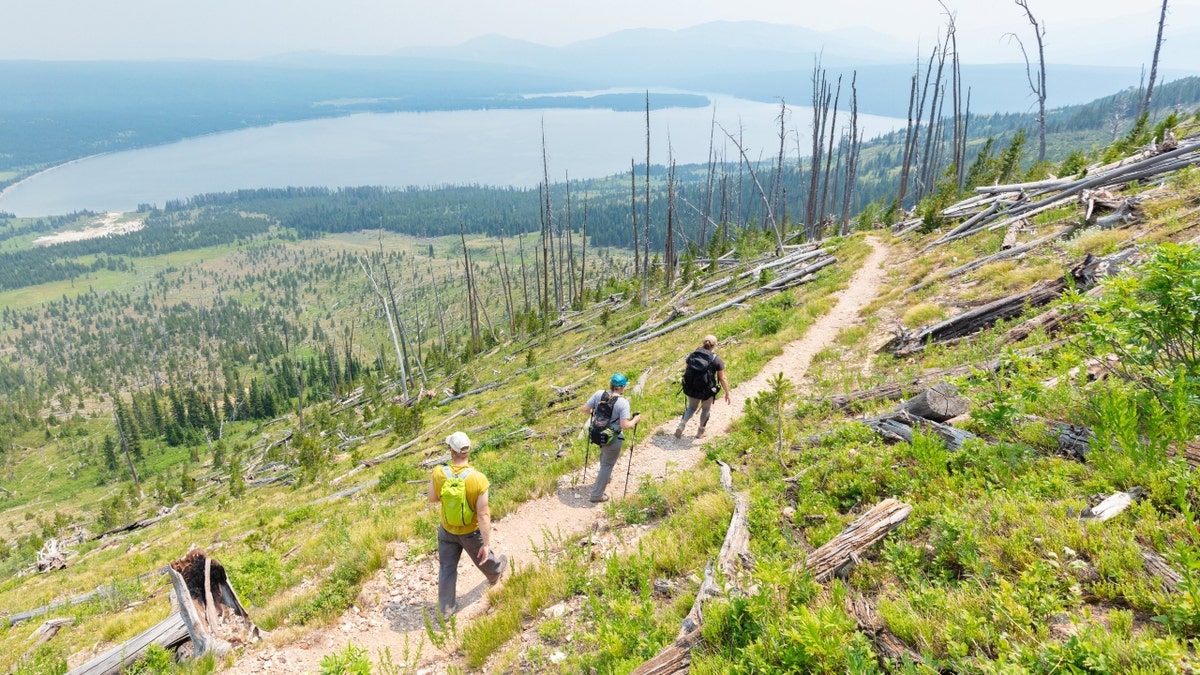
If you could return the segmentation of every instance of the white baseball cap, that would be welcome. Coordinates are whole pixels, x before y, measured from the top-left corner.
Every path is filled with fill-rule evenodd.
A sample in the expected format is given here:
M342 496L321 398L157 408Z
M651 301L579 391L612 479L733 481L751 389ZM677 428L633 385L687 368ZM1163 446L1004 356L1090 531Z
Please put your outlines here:
M471 447L471 441L467 434L458 430L446 437L445 442L450 446L453 451L460 453L466 448Z

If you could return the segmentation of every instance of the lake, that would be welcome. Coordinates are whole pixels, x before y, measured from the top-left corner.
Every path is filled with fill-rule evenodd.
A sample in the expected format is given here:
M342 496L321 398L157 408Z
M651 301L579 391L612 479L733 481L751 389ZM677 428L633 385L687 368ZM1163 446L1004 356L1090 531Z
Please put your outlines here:
M24 217L65 214L77 211L133 211L140 203L162 207L167 201L207 193L270 187L306 187L479 185L533 187L543 176L542 139L544 125L546 157L552 182L628 173L631 159L641 164L646 156L645 113L604 110L547 109L521 110L487 110L353 115L226 132L143 149L94 156L49 169L0 193L0 210ZM712 107L651 110L651 163L665 165L673 155L676 164L707 163L713 119L741 142L751 160L775 158L779 150L779 106L711 94ZM810 147L811 109L801 107L788 108L786 152L794 158L798 147ZM904 127L904 120L860 114L859 123L868 138ZM712 137L719 158L736 163L739 151L719 127ZM839 127L850 116L839 114Z

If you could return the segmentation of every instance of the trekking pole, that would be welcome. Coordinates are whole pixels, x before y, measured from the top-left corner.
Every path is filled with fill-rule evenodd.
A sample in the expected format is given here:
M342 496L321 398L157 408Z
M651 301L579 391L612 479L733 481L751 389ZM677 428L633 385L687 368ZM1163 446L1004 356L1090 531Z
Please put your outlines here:
M586 485L586 473L590 456L590 449L591 441L590 443L589 433L591 425L591 419L589 416L589 423L584 429L582 435L584 439L585 447L585 458L582 475L581 482Z
M636 443L637 424L633 429L633 433L630 445L628 459L626 480L623 491L623 499L627 494L630 477L633 453Z

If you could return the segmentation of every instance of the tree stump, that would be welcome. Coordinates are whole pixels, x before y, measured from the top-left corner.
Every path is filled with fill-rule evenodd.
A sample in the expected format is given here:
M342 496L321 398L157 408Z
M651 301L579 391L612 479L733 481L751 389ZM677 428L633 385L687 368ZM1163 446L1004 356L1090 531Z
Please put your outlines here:
M200 549L193 549L183 558L173 562L165 569L172 581L175 601L171 615L151 628L70 671L67 675L114 675L144 656L145 651L152 645L175 650L190 641L193 647L191 656L198 657L212 651L219 658L234 646L260 638L260 631L249 619L229 581L222 566L209 558Z
M912 415L940 423L967 412L969 408L969 402L966 398L959 395L956 386L948 382L940 382L928 388L918 395L902 403L896 410L906 412Z

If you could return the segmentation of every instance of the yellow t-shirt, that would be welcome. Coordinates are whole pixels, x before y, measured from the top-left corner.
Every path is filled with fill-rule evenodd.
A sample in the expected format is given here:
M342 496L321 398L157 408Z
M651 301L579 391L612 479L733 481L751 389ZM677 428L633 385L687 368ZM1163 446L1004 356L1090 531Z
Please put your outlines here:
M490 484L486 476L477 469L473 469L471 473L466 477L466 496L469 504L475 505L480 495L487 491ZM473 517L470 522L461 527L451 525L446 521L444 510L440 510L441 526L452 534L461 535L469 534L478 529L477 515ZM440 499L442 486L446 480L443 465L438 465L432 471L432 478L435 494ZM460 476L466 469L473 468L468 465L459 467L451 465L451 471L456 476Z

